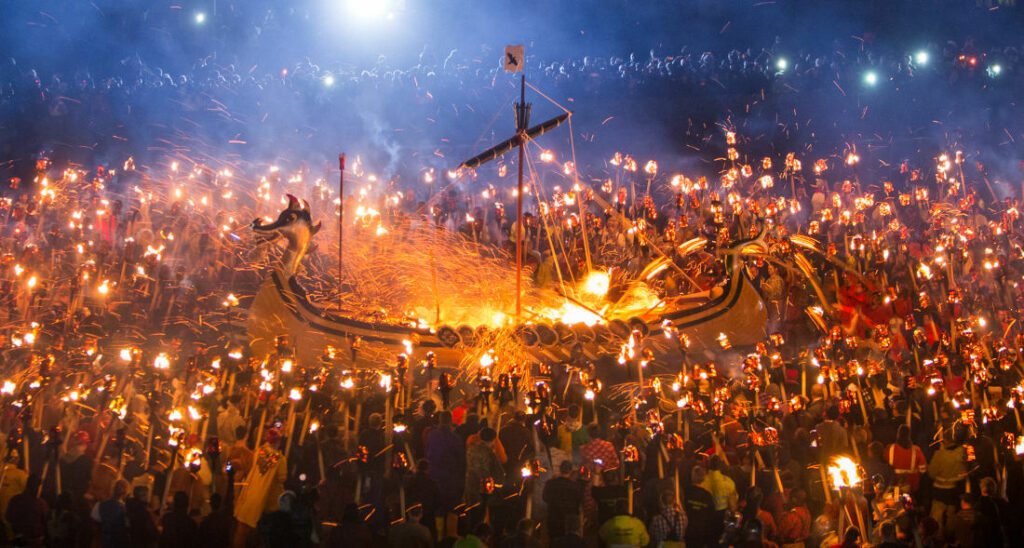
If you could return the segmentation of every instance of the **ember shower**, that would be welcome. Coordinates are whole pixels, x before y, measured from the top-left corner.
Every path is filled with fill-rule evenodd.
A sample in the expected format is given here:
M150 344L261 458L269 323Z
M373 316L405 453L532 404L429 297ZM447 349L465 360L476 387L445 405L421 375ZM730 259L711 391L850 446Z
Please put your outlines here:
M0 0L0 402L0 544L337 545L448 541L471 545L747 545L954 544L1012 545L1024 532L1010 517L1024 513L1024 331L1019 321L1024 295L1024 150L1022 9L1012 0L673 0L155 0Z

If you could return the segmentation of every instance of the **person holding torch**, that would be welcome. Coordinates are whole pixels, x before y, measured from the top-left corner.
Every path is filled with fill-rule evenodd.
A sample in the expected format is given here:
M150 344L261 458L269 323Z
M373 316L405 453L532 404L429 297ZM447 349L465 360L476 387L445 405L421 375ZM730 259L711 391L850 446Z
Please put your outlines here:
M255 529L262 514L266 511L275 511L279 495L284 492L284 484L288 474L287 463L280 449L281 433L275 428L271 428L264 436L263 444L259 449L255 457L255 461L236 503L234 516L239 524L234 538L235 546L245 546L250 532Z

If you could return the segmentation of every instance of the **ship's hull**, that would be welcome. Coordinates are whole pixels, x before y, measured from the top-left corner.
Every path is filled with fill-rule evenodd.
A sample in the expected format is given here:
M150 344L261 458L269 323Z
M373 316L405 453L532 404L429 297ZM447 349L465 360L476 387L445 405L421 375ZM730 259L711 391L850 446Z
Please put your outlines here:
M354 367L380 367L405 350L405 341L413 342L418 356L433 351L440 367L458 367L467 349L477 346L482 329L469 326L441 326L437 331L393 324L367 322L329 314L312 304L299 283L275 269L263 282L250 310L248 325L252 355L261 356L274 352L275 338L284 334L288 337L299 359L305 363L315 363L333 346L337 356ZM670 361L680 353L674 338L664 336L663 327L665 319L672 324L673 330L686 335L690 343L689 352L696 353L721 349L723 334L730 344L741 347L755 344L766 337L767 311L761 296L742 271L737 270L720 293L709 297L676 301L693 303L675 306L668 312L595 325L531 324L517 328L517 336L538 360L552 363L569 359L574 348L590 360L607 353L617 353L634 329L644 334L642 345L652 349L657 357Z

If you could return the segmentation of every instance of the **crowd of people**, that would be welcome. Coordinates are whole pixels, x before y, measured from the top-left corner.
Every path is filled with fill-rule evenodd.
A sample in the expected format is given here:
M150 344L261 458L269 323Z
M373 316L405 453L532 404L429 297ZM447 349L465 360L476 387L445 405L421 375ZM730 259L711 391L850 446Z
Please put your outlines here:
M664 174L627 156L611 159L619 172L602 181L554 193L527 217L524 245L537 284L584 273L589 256L593 269L617 271L610 290L635 278L652 258L663 253L677 266L645 281L663 299L716 289L730 275L720 251L762 232L769 250L746 260L744 273L759 287L771 319L762 345L689 354L681 331L682 364L642 353L618 362L614 352L591 362L577 354L566 363L525 363L501 373L493 391L473 390L474 366L451 398L421 350L374 370L348 371L343 348L318 363L297 363L285 333L270 356L250 355L244 330L246 304L276 253L253 243L239 219L269 214L273 207L251 202L305 185L280 173L259 183L202 166L169 166L170 173L135 168L132 158L115 167L61 169L40 158L33 185L10 180L4 205L5 401L6 460L0 492L8 542L24 544L243 545L611 545L941 545L1010 544L1022 534L1012 517L1020 512L1023 472L1018 407L1022 397L1019 326L1020 226L1017 191L988 182L986 167L955 152L891 167L877 185L862 183L855 151L841 160L749 158L741 135L719 135L729 151L718 179ZM425 204L390 200L378 219L395 239L412 229L401 218L432 217L439 230L459 230L482 246L514 249L515 220L457 190L458 178ZM376 199L356 192L344 200L348 214ZM842 457L856 464L838 485L830 474ZM326 249L315 252L307 269L328 262ZM592 383L620 378L625 392ZM632 380L636 367L646 367L647 382ZM329 216L330 199L314 202ZM358 225L354 237L375 237Z
M368 370L350 367L358 345L327 351L317 364L300 361L288 333L281 333L270 355L254 354L246 328L248 306L281 252L248 231L248 220L277 214L288 193L307 199L324 226L298 277L328 302L339 302L334 285L373 299L377 289L320 283L339 269L330 234L338 211L369 256L424 229L462 235L459 245L513 265L518 235L509 162L471 172L454 166L505 134L490 125L512 88L493 52L423 51L416 66L396 68L384 58L363 70L306 60L284 67L239 66L222 51L197 61L190 71L164 71L133 55L103 75L76 66L44 75L9 58L0 68L0 402L0 544L23 546L391 546L395 547L672 546L1012 546L1024 539L1024 432L1024 332L1019 324L1024 258L1016 94L1024 83L1017 48L943 42L907 52L875 42L813 54L777 40L757 50L682 50L554 62L528 57L528 82L575 111L578 150L553 152L529 143L522 249L532 286L565 301L589 272L606 272L609 283L593 316L639 284L657 299L651 310L704 304L736 275L751 279L768 312L763 342L739 349L723 334L716 349L690 350L685 328L666 332L675 351L666 357L640 327L596 357L573 351L566 362L497 360L443 371L416 345ZM314 161L309 142L359 142L365 153L346 171L351 190L340 198ZM749 238L765 246L733 257L734 245ZM362 303L388 319L407 310L383 310L383 301ZM666 140L673 152L654 162Z
M319 143L346 143L351 153L362 152L393 175L411 181L442 140L452 144L446 154L474 154L472 138L500 138L491 115L507 110L511 81L502 73L499 51L436 51L425 47L414 66L396 66L383 57L363 69L308 58L277 67L245 66L224 52L196 60L190 70L166 70L137 55L127 56L114 69L100 73L83 66L43 73L10 57L0 68L0 108L5 157L17 163L21 175L31 168L29 159L43 148L53 158L91 165L134 154L145 164L150 158L138 149L153 150L153 155L199 149L212 156L240 156L247 159L298 158L314 164L334 155ZM778 39L757 49L706 50L695 46L672 51L551 61L528 56L530 81L552 96L566 98L581 106L576 114L577 126L605 154L620 146L603 132L632 137L639 147L671 154L674 162L682 150L705 148L707 133L724 119L758 136L757 153L776 154L808 146L829 152L856 137L885 149L888 163L910 156L923 137L945 142L966 138L981 151L995 150L1020 130L1013 121L1012 91L1020 87L1017 48L976 46L973 42L930 44L908 52L885 44L844 44L827 51L807 51Z

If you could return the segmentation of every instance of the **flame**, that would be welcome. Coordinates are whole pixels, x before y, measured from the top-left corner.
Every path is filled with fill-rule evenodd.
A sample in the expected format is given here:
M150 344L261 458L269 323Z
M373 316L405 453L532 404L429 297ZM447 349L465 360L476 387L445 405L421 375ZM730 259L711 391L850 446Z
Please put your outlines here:
M184 462L185 467L197 467L201 466L202 456L202 451L197 448L191 448Z
M569 302L564 302L560 309L554 311L554 316L548 315L549 318L558 320L567 325L583 324L592 326L603 321L602 317L594 312L576 304Z
M851 458L843 456L833 460L833 464L828 466L828 472L832 485L833 489L838 490L844 487L854 487L860 483L861 479L857 465Z
M147 249L145 253L144 252L144 257L147 258L152 256L156 258L156 262L161 260L161 255L165 248L163 244L157 246L147 245Z
M154 360L153 365L154 369L168 369L170 365L170 359L166 353L160 352Z
M731 348L731 343L728 338L728 337L724 332L720 332L719 337L718 335L717 340L722 348L727 350Z
M632 332L627 342L621 346L618 361L621 364L625 364L629 360L635 358L635 350L636 342L634 334Z
M379 217L380 215L379 211L371 207L360 205L356 209L354 222L358 224L366 220Z
M584 292L597 297L604 297L608 292L610 284L610 277L608 272L600 271L591 271L584 281L582 288Z

